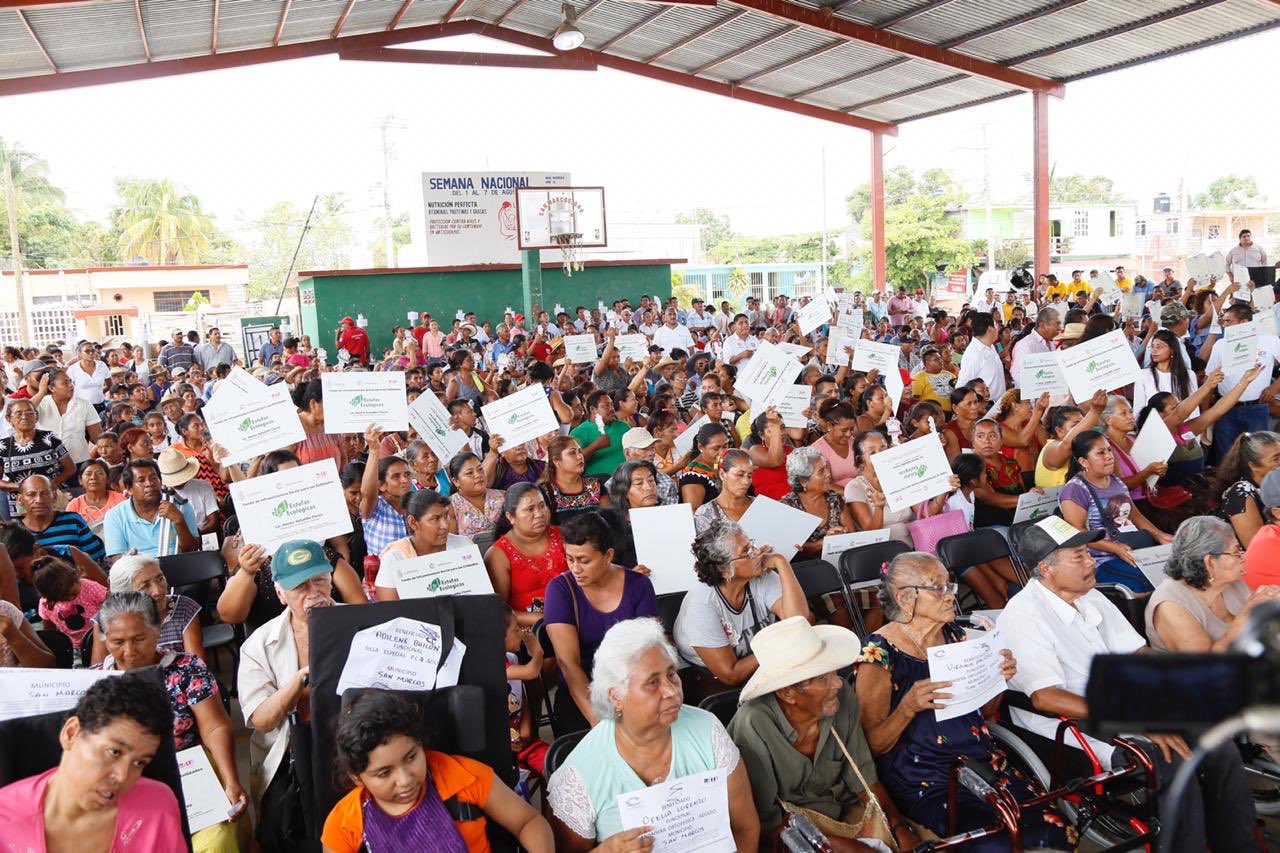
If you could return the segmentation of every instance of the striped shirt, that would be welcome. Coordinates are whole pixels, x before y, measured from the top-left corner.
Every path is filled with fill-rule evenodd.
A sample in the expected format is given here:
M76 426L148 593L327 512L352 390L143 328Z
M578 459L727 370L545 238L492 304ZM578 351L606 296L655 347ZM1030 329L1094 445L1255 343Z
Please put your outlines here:
M105 549L103 541L95 535L83 519L76 513L64 511L55 512L53 520L43 531L31 531L39 544L47 548L59 545L73 546L88 555L92 559L101 563L105 557Z

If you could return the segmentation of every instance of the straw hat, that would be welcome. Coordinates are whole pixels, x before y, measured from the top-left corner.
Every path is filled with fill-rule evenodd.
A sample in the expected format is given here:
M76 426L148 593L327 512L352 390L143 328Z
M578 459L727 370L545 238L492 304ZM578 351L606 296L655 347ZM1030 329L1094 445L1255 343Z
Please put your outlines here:
M751 648L759 667L741 691L739 704L820 675L826 674L852 664L860 655L861 643L854 633L842 627L831 625L811 625L802 616L793 616L768 626L757 633L751 640Z
M1078 340L1083 337L1085 330L1085 324L1079 323L1069 323L1064 326L1058 336L1055 337L1054 341L1074 340Z
M162 486L171 487L181 486L193 478L199 470L199 462L194 458L187 457L178 450L173 448L167 448L160 453L157 459L157 463L160 470Z

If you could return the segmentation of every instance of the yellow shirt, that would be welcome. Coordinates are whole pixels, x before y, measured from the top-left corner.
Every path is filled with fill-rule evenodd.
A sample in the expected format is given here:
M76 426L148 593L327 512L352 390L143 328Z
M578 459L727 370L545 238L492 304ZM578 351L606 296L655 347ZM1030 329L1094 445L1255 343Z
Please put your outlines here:
M1069 299L1073 299L1078 292L1083 291L1087 294L1092 294L1092 288L1087 281L1082 280L1080 283L1069 281L1064 285L1065 287L1064 295Z
M946 413L951 411L950 394L948 389L944 395L944 389L954 388L954 375L944 370L936 374L930 374L925 371L921 370L912 377L911 387L913 396L918 400L928 400L938 403Z
M1069 463L1058 469L1048 468L1045 464L1045 454L1050 448L1060 444L1058 440L1049 440L1042 449L1037 459L1035 470L1035 486L1042 488L1048 488L1065 485Z
M1116 280L1116 286L1123 292L1128 293L1132 292L1134 284L1132 279L1128 278L1123 278Z

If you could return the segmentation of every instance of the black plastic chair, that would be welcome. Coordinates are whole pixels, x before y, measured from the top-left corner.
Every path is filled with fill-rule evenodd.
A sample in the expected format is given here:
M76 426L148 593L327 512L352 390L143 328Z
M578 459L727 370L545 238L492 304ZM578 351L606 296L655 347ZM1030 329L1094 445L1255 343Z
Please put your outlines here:
M46 628L35 631L39 637L53 654L55 659L57 669L69 669L73 667L75 651L70 638L58 630Z
M200 604L202 609L202 635L206 653L214 653L221 649L228 650L232 658L232 672L237 671L239 659L238 648L243 639L242 627L214 621L216 613L216 595L225 585L228 575L226 564L219 551L198 551L159 557L159 565L169 584L178 594L188 594Z
M1138 595L1126 586L1119 584L1097 584L1095 588L1110 602L1117 607L1137 632L1146 640L1145 610L1149 598L1149 594Z
M737 710L741 688L734 689L707 697L700 702L698 707L713 713L726 728Z
M873 543L856 547L843 552L840 556L840 573L845 582L851 589L879 582L883 564L887 563L900 554L910 551L910 547L901 541L891 539L884 542Z
M548 749L544 759L544 766L545 776L549 779L583 738L591 730L584 730L566 734L556 738Z
M558 686L554 678L548 678L545 666L539 674L538 683L541 695L540 702L542 709L535 713L534 728L540 728L544 725L550 726L554 731L556 727L556 720L554 712L551 691ZM554 646L547 631L545 623L541 619L533 626L532 630L543 652L545 661L554 661L556 657Z
M830 595L838 595L841 600L854 628L860 638L866 637L867 633L860 609L853 605L839 571L835 566L824 560L810 560L793 564L793 570L807 599Z
M674 626L683 602L687 592L682 592L667 593L657 596L660 620L665 634L670 637L674 635Z
M990 529L979 529L964 533L945 537L939 540L937 547L937 557L953 576L959 579L959 570L1003 558L1010 559L1021 587L1026 584L1026 580L1018 570L1017 565L1012 559L1011 551L1007 541L1000 533ZM972 601L977 602L977 597L971 591L969 596ZM957 608L961 606L957 597Z
M494 543L497 538L493 530L471 536L473 543L478 549L482 557Z

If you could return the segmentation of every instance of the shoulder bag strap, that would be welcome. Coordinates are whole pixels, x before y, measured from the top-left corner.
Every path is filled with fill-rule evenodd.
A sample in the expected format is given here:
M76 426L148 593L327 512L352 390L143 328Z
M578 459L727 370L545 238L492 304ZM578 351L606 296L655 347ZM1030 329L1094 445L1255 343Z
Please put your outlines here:
M1118 530L1114 527L1104 511L1100 501L1100 497L1092 485L1087 481L1083 475L1078 475L1079 481L1085 486L1089 493L1092 502L1098 511L1100 522L1106 530L1109 537L1112 541L1118 541Z
M875 794L866 780L843 740L838 733L833 722L831 730L831 735L840 749L867 797L867 812L870 819L879 823L885 835L889 838L895 838L886 815Z

